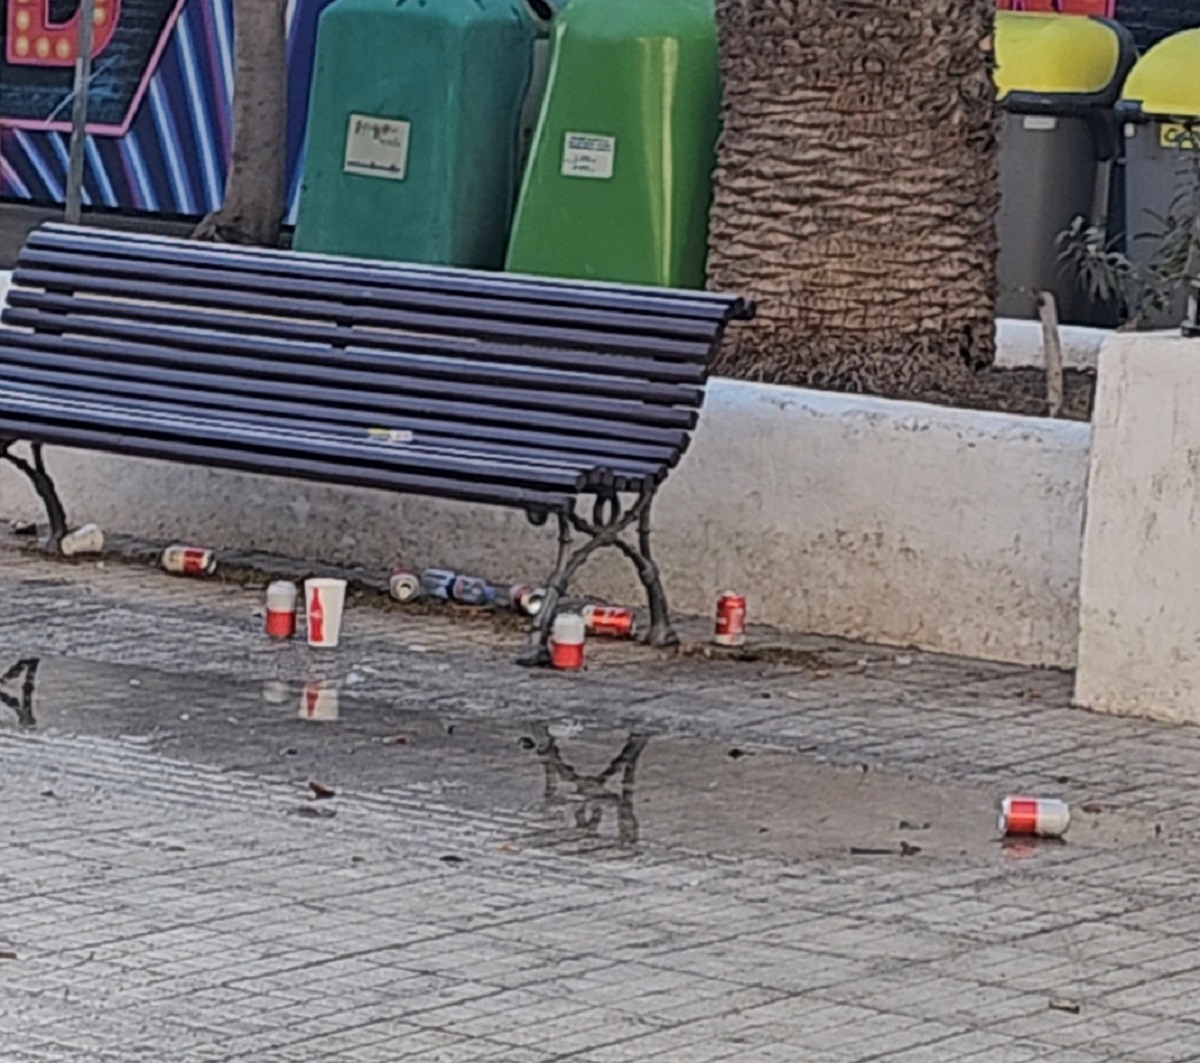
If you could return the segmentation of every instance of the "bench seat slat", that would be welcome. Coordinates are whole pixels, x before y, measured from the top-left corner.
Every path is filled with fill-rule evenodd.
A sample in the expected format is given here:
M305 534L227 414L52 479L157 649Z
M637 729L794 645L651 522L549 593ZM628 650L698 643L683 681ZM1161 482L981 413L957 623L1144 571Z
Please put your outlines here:
M61 424L0 411L0 430L16 438L35 438L49 445L94 449L136 457L151 458L272 475L436 497L555 512L565 510L572 495L484 482L466 483L425 475L415 475L314 457L294 456L277 465L265 463L259 455L227 442L194 443L171 439L148 439L131 436L114 437L110 432L86 426Z
M720 322L747 317L754 308L743 299L708 292L668 290L546 277L537 277L374 260L351 260L333 256L251 248L212 247L202 244L181 244L179 240L109 230L81 229L52 222L32 233L27 244L32 248L62 248L173 259L185 254L189 259L230 261L232 268L251 269L282 278L299 279L308 276L315 266L325 273L358 283L380 284L434 291L460 291L464 284L497 297L528 302L580 308L605 308L654 315L664 313Z
M341 347L362 338L365 344L383 350L450 356L470 362L516 364L683 385L703 385L707 373L703 365L540 346L475 342L464 344L448 337L426 336L332 324L323 320L307 321L200 308L187 308L14 288L9 291L8 307L66 315L79 314L150 323L163 323L274 338L318 342Z
M569 434L469 424L408 415L398 417L390 413L380 413L358 406L339 406L314 387L305 399L284 399L247 393L243 390L217 392L191 386L173 377L161 384L139 379L135 382L83 370L66 372L49 369L40 364L34 367L9 363L4 368L3 383L51 397L90 394L104 401L135 397L155 401L164 408L180 408L284 418L297 418L332 428L354 426L365 432L374 429L412 431L416 436L450 446L483 447L518 456L555 452L572 456L595 466L606 460L644 462L665 466L673 465L680 455L682 439L674 446L647 444L615 439L577 438Z
M20 333L20 340L9 341L31 350L70 353L89 360L208 371L224 377L240 379L248 387L285 387L293 383L321 384L327 391L388 390L408 396L511 407L514 411L563 412L668 428L692 429L697 418L694 410L560 392L525 391L517 387L471 385L468 395L455 381L414 377L406 374L345 369L326 363L290 361L283 357L245 357L179 350L151 344L152 334L148 334L146 343L103 341L69 335L59 336L43 333Z
M684 431L548 412L532 421L505 407L404 396L385 391L364 392L332 391L319 382L311 384L292 383L288 388L288 396L298 402L348 403L375 412L381 420L415 417L444 418L449 424L462 424L484 432L524 429L558 433L579 440L593 440L602 447L620 439L681 449L687 439ZM240 379L176 368L148 367L49 351L42 345L31 349L32 334L0 331L0 362L32 371L46 370L70 376L89 374L109 377L133 390L147 383L186 386L208 393L214 406L223 394L250 394Z
M240 422L175 415L159 415L143 409L56 399L48 400L30 393L0 388L0 433L6 430L9 418L37 419L45 425L87 429L105 428L127 437L159 442L177 439L198 444L239 444L242 450L282 469L293 457L314 457L411 475L425 475L450 481L503 483L548 492L578 492L588 476L578 470L556 465L442 455L417 446L389 446L334 438L292 427L289 434Z
M563 369L551 370L496 364L466 365L445 355L425 356L369 349L374 337L356 332L353 345L344 350L332 349L312 340L305 343L249 336L229 331L213 332L173 324L133 322L81 313L66 316L37 310L11 309L4 316L5 324L40 331L64 330L74 336L93 336L108 340L129 340L182 351L218 354L237 354L270 362L311 363L327 367L332 358L340 369L381 370L391 374L517 389L556 392L564 389L573 393L638 402L695 407L699 405L698 389L620 377L602 377Z
M547 438L540 445L504 443L491 438L474 439L431 431L414 431L412 444L374 443L371 430L412 429L405 425L379 425L378 420L351 410L328 415L320 404L292 404L246 396L237 405L213 410L213 416L236 412L240 424L290 433L298 423L325 437L386 447L405 446L411 453L434 453L502 462L509 459L522 463L573 468L586 475L603 466L629 480L659 479L679 455L661 448L651 454L631 454L627 447L588 451L566 448ZM74 400L102 406L116 404L131 413L144 412L159 415L203 414L203 401L184 405L182 400L186 392L177 388L157 388L139 384L135 397L94 377L76 376L69 391L60 382L48 381L43 374L27 380L22 372L6 374L4 386L10 391L53 402Z

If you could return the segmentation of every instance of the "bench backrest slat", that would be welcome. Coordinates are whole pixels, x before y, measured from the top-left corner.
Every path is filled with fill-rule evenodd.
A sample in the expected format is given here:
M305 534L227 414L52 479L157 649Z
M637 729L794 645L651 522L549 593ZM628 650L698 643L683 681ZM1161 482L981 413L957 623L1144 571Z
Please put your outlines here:
M455 268L356 259L255 248L214 247L200 243L183 244L176 239L104 230L80 229L51 222L30 235L27 245L30 249L49 247L141 255L152 261L219 257L221 263L283 278L304 279L318 266L321 273L361 283L374 283L433 291L462 291L465 285L481 293L543 305L558 305L586 309L609 309L644 313L689 316L712 321L731 321L752 314L753 308L743 300L701 291L680 291L546 277L534 277Z
M467 363L445 356L423 356L371 348L374 339L370 334L355 333L339 358L339 370L382 371L398 382L408 376L517 389L522 393L565 389L578 396L590 396L653 404L676 405L685 400L699 401L676 385L616 376L598 376L564 368L551 370L517 365ZM260 357L291 365L328 363L328 346L312 342L295 342L229 332L219 335L192 327L161 323L149 324L81 313L64 316L36 310L13 309L6 319L6 324L41 331L67 330L72 335L150 344L172 350Z
M69 316L77 314L179 326L271 338L323 343L331 347L344 347L357 342L398 353L444 355L471 362L567 369L601 376L619 376L684 385L703 385L708 371L704 365L541 346L476 342L467 345L446 336L422 336L379 328L361 328L317 320L305 321L263 315L150 303L14 288L9 291L8 306L14 309L30 309Z

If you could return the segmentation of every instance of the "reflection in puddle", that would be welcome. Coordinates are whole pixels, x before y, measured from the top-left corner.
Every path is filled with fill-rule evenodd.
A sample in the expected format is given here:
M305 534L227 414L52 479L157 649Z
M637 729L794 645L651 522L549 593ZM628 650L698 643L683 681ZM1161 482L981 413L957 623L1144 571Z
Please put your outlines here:
M0 677L0 688L24 676L19 696L0 689L0 702L16 712L18 724L23 727L34 727L36 723L33 711L33 699L39 662L38 658L21 658Z
M638 843L639 827L634 807L635 779L638 760L649 741L650 735L632 732L623 747L603 771L593 775L583 775L564 760L556 739L544 722L533 726L536 753L545 771L544 800L547 808L557 807L578 799L574 814L576 827L590 837L598 836L606 810L615 807L618 845L624 849L633 848ZM575 793L565 796L559 794L559 782L572 786ZM620 792L609 792L608 785L620 773Z
M1001 837L1000 842L1004 858L1013 861L1034 859L1044 850L1053 851L1064 847L1068 844L1065 838L1045 838L1014 836L1014 837Z
M299 713L301 719L326 722L338 720L340 695L336 684L322 680L311 680L306 682L301 693Z

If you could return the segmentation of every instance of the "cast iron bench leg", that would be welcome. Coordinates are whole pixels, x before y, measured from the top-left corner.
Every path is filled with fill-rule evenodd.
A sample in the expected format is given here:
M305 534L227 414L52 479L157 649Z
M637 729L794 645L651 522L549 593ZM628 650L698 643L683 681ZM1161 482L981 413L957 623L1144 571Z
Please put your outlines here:
M544 722L532 724L536 754L543 766L545 777L544 801L548 805L556 800L559 780L574 787L576 795L584 799L577 809L576 820L579 827L593 834L599 828L606 806L615 805L617 810L618 840L622 848L630 848L638 842L639 828L634 805L638 762L651 737L648 733L633 731L619 752L604 770L595 775L583 776L564 760L555 739ZM621 772L621 789L619 794L610 793L607 788L609 781Z
M622 512L619 499L615 495L597 497L591 521L584 519L573 509L559 516L559 552L555 569L547 583L547 596L530 637L530 643L517 661L522 665L535 666L549 664L548 639L559 604L573 577L594 552L605 547L616 548L631 560L646 591L651 622L646 641L652 646L663 647L678 645L679 639L670 622L668 605L660 574L650 552L651 508L657 489L646 488L628 511ZM570 553L572 527L588 539L577 551ZM637 546L627 542L621 535L637 524Z
M15 440L0 440L0 458L7 461L23 473L30 481L45 506L50 530L50 536L47 545L52 552L58 553L63 539L67 531L67 520L64 508L55 485L44 464L42 443L35 443L30 446L32 461L28 461L12 453L11 448L19 441Z
M33 711L33 699L39 662L39 658L22 658L0 677L0 684L6 683L20 675L23 670L25 674L20 698L0 691L0 704L4 704L15 712L20 726L30 728L36 726Z

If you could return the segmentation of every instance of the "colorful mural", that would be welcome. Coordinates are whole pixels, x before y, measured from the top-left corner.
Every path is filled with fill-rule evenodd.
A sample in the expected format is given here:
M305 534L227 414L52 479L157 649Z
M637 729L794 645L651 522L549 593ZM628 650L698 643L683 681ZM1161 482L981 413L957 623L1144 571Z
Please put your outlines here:
M96 0L93 75L89 95L89 134L86 153L85 203L120 210L197 217L220 205L228 156L233 65L233 0ZM0 73L0 197L48 206L63 202L78 25L78 0L0 0L4 10ZM289 9L288 169L293 206L297 195L318 15L333 0L290 0Z

